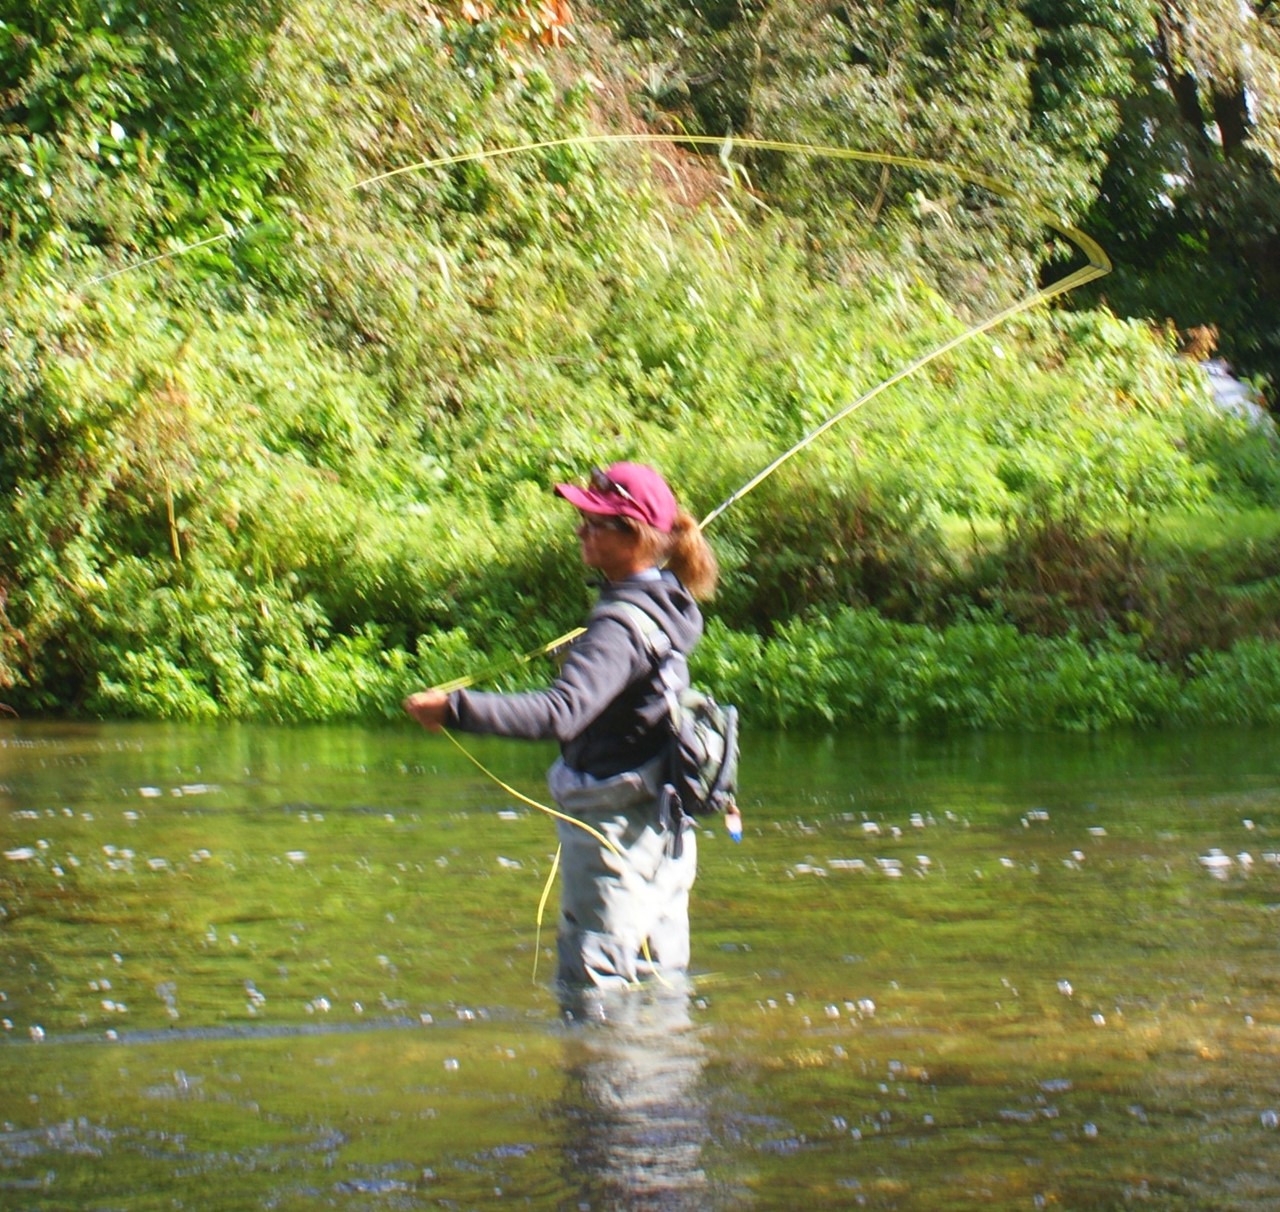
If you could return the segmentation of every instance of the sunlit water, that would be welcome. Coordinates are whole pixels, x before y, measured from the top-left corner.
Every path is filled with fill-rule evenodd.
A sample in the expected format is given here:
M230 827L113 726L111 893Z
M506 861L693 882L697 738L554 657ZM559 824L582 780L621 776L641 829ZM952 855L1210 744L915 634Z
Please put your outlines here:
M738 846L717 826L700 838L693 987L655 987L603 1007L604 1021L567 1022L551 991L553 909L538 941L536 912L554 849L552 824L489 783L445 741L411 730L55 726L0 724L0 1206L6 1209L495 1208L1263 1209L1280 1207L1280 734L1257 732L1109 738L750 738L744 756L746 832ZM540 799L546 747L487 741L474 750L515 786Z

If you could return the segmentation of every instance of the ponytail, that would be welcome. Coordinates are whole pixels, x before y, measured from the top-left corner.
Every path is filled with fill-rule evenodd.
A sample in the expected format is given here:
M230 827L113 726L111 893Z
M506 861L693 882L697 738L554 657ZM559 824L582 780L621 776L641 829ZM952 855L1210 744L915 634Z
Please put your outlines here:
M704 600L714 595L718 577L718 568L714 553L706 541L697 520L686 510L680 509L671 533L665 563L695 599Z
M641 557L647 565L667 567L695 599L704 600L713 596L718 578L718 569L715 555L703 536L699 523L690 513L679 508L671 532L664 532L637 519L626 517L622 519L636 535Z

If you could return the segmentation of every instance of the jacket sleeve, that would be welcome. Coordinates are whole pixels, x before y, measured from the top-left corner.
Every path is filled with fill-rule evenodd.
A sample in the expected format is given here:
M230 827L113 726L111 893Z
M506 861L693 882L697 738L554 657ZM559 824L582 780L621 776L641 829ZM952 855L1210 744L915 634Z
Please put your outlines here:
M637 633L617 618L599 617L592 620L584 634L573 644L553 685L542 691L508 694L459 690L449 695L449 725L463 731L526 739L555 739L563 743L575 738L611 704L626 687L649 671L650 663Z

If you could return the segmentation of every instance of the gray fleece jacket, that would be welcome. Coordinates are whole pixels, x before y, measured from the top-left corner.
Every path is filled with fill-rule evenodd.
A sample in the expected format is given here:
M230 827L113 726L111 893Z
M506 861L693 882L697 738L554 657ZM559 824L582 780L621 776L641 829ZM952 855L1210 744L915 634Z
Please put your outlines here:
M512 695L459 690L450 694L447 725L463 731L529 739L557 739L567 766L602 779L637 767L658 754L669 735L666 704L656 661L636 622L599 613L613 602L629 601L657 620L677 653L687 656L702 635L702 618L698 606L672 573L664 571L659 579L633 578L604 586L584 633L573 644L554 683L548 689Z

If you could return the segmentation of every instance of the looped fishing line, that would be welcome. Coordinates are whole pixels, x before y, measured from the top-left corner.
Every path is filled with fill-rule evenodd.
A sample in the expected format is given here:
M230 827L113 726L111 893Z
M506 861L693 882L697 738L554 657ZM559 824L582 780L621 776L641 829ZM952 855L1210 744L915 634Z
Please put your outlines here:
M955 165L907 156L788 141L689 135L675 137L639 133L575 136L431 158L374 175L351 185L350 191L367 189L406 174L560 148L598 146L678 144L720 147L720 158L734 178L729 157L735 147L823 157L902 168L954 177L1008 199L1071 243L1087 259L1085 265L986 318L919 357L827 418L758 472L702 519L704 529L785 463L840 422L885 391L948 352L1009 319L1110 272L1112 264L1101 246L1084 232L1060 220L1043 207L1022 197L1014 188L986 174ZM444 734L480 771L511 796L547 814L583 829L617 853L617 847L590 825L524 795L489 771L447 730ZM470 686L479 676L489 676L555 650L581 635L584 629L578 628L530 652L435 687L446 692ZM81 286L92 285L242 234L232 230L85 281ZM545 906L559 863L559 849L537 910L539 935Z
M824 145L762 139L688 135L676 137L639 133L572 136L427 159L368 177L350 187L352 191L366 189L403 175L466 163L487 161L540 151L579 146L664 145L675 143L720 147L720 160L727 164L734 147L808 155L905 168L954 177L1009 199L1074 245L1085 256L1087 264L970 326L958 335L927 351L825 419L763 468L704 517L700 524L703 530L789 460L843 420L882 393L959 346L1023 312L1110 272L1112 264L1102 247L1083 231L1058 219L1044 207L1028 201L1011 186L987 174L956 165L914 157ZM485 675L501 672L571 642L584 632L578 628L541 647L488 668ZM435 688L449 691L471 686L482 674L461 677Z
M479 771L514 798L555 818L582 829L612 852L625 865L625 856L613 841L589 824L559 810L552 808L525 795L490 771L445 728L440 731ZM557 846L551 869L538 905L536 924L533 977L536 982L540 947L541 930L546 904L558 870L562 848ZM641 945L642 951L651 968L662 983L666 984L657 966L653 962L647 939L643 939Z

